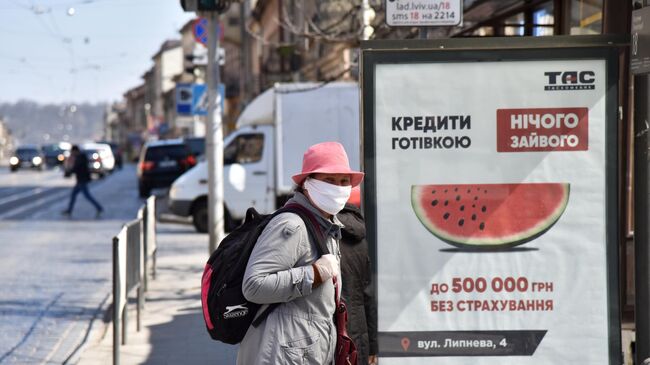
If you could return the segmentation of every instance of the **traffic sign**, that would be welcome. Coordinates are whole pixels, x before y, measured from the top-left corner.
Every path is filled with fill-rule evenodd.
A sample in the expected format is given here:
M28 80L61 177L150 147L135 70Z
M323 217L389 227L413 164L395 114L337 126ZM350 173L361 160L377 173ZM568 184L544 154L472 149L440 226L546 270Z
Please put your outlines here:
M208 106L207 93L207 88L205 84L193 84L192 106L191 109L193 115L207 115ZM224 102L225 98L225 84L219 84L219 95L218 99L220 103L221 110L223 111L225 106Z
M196 41L206 46L208 39L208 23L207 19L200 17L195 20L193 26L193 34Z
M177 84L175 92L176 96L176 110L177 114L183 114L188 115L192 113L193 89L193 84Z
M197 42L207 46L208 38L208 20L202 17L198 17L200 18L195 19L193 26L193 33L194 37ZM219 22L219 26L217 28L217 34L222 41L223 39L223 24Z
M176 84L176 113L180 115L207 115L208 108L207 91L207 86L204 84L193 84L185 83L185 84ZM218 99L220 103L221 111L225 106L224 102L225 98L225 84L219 84L219 94Z

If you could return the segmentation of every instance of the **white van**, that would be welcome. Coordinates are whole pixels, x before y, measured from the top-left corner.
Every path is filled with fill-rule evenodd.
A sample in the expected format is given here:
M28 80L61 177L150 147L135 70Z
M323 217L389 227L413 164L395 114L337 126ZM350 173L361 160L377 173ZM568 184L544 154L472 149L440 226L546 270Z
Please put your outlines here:
M236 223L244 218L247 209L252 206L261 213L270 213L282 205L292 193L293 183L290 176L301 171L303 154L310 145L326 141L337 141L343 144L349 156L350 164L353 169L360 169L360 140L359 91L357 82L336 82L324 85L309 83L278 84L258 96L244 109L237 122L237 129L224 139L224 205L225 225L227 230L233 228ZM207 160L198 164L181 176L173 183L169 193L170 211L181 216L192 216L194 225L199 232L207 232L207 207L208 181Z

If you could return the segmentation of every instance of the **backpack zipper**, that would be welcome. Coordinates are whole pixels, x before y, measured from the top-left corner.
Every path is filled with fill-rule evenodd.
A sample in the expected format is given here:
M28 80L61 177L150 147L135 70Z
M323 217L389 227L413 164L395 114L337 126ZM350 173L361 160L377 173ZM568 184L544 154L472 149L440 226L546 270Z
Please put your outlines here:
M225 289L227 285L225 282L218 290L216 294L218 296L220 296L224 289Z

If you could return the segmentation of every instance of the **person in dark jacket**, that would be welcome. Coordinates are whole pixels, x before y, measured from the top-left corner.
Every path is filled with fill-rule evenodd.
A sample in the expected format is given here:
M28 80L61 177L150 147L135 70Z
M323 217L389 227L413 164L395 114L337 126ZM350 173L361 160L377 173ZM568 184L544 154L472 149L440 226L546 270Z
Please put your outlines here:
M76 184L73 189L70 198L68 208L62 212L63 215L70 216L74 207L76 197L80 191L85 197L96 209L96 217L98 218L103 211L103 207L93 198L88 189L88 184L91 180L88 164L89 163L86 155L80 151L79 147L75 145L71 150L71 156L72 162L69 168L71 169L65 173L75 174L76 178Z
M341 212L336 215L344 226L340 243L341 259L341 272L343 284L342 291L342 297L345 301L348 312L348 334L356 344L359 356L359 365L370 364L376 364L378 348L377 341L377 310L374 298L374 292L371 281L371 272L366 235L365 221L359 208L360 200L358 186L352 190L350 199Z

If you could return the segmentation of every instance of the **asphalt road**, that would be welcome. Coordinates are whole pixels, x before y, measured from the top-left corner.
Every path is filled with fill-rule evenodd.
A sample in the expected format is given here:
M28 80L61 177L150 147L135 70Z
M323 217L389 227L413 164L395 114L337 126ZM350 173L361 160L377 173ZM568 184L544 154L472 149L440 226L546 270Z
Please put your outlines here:
M95 209L80 193L72 217L65 217L60 214L67 206L74 179L64 179L60 170L9 172L8 168L0 167L0 284L0 364L62 364L79 347L90 327L104 316L99 309L110 300L111 282L111 240L119 231L123 223L135 218L137 210L144 201L138 198L134 166L128 164L124 169L90 184L90 191L104 207L105 212L99 219L95 219Z

